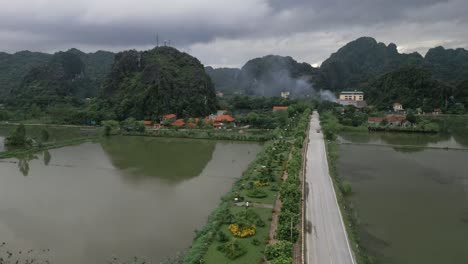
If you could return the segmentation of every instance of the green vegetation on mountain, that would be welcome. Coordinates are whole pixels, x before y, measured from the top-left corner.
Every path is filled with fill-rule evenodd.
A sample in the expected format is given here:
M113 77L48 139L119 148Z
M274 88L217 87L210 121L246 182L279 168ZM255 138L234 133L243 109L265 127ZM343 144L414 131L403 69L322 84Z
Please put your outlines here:
M316 80L317 88L328 89L337 92L344 90L364 90L366 94L366 100L381 109L389 109L394 102L402 103L405 108L420 108L425 112L432 112L434 108L442 108L445 113L464 113L464 107L468 102L468 51L463 49L445 49L441 47L430 49L424 58L417 53L407 54L399 54L396 45L392 43L387 46L383 43L379 43L373 38L363 37L349 43L325 60L320 67L320 75Z
M158 47L149 51L139 52L135 50L118 53L111 71L103 85L101 109L106 109L114 112L117 119L123 120L129 117L133 117L140 120L148 118L153 119L162 115L172 113L185 117L194 117L205 116L217 110L217 103L213 85L210 78L205 72L203 65L195 58L172 47Z
M319 87L335 91L339 91L349 89L356 89L370 78L395 70L403 66L412 65L421 65L423 61L423 57L417 53L407 54L400 54L397 49L396 45L392 43L387 46L383 43L378 43L375 39L367 37L362 37L347 44L334 53L326 60L322 64L320 68L320 77L318 83Z
M55 54L52 58L46 65L33 68L26 75L19 87L12 90L9 96L9 104L17 106L28 106L34 104L41 108L45 108L60 103L72 102L79 98L83 98L89 95L91 88L91 82L85 73L85 66L79 56L69 52L60 52Z
M27 106L32 104L49 105L71 100L71 98L65 99L66 96L80 98L89 97L93 97L97 95L104 77L108 74L114 59L114 54L110 52L99 51L95 53L86 54L76 49L71 49L66 52L59 52L52 55L49 54L25 51L12 54L0 53L0 95L3 95L10 104L17 106Z
M438 108L445 105L451 95L451 90L444 84L431 78L431 74L429 70L418 67L406 67L383 75L370 83L366 89L368 101L373 105L390 107L395 102L399 102L407 108L415 109L421 107L426 112L432 112L434 108Z
M237 68L219 68L215 69L209 66L204 68L206 72L211 78L216 90L220 91L226 94L232 94L238 92L239 87L238 86L238 80L241 70Z
M433 74L433 78L456 85L460 81L464 78L468 76L468 50L460 48L456 49L445 49L440 46L435 48L430 49L426 54L424 59L426 64L429 68Z
M94 53L84 53L79 50L75 49L70 49L67 53L72 53L79 56L81 60L85 65L84 72L86 76L90 79L91 83L91 88L88 92L88 97L94 97L98 95L102 84L106 77L109 73L112 67L114 60L115 54L111 52L105 51L98 51Z
M19 86L22 80L25 76L31 69L47 63L53 55L43 53L35 52L23 51L13 54L9 54L0 52L0 97L2 97L0 101L7 95L9 94L11 90Z

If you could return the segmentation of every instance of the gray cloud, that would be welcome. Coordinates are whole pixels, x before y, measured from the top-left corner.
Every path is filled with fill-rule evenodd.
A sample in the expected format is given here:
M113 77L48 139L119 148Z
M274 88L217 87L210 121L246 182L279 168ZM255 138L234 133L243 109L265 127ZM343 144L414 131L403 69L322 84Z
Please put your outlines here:
M269 54L290 55L301 61L318 64L343 44L361 36L372 36L383 42L395 42L403 52L417 51L423 53L430 47L437 45L468 47L468 37L464 31L468 26L468 2L464 0L305 0L286 1L282 0L231 0L227 1L211 0L173 0L169 1L153 0L19 0L13 1L1 0L0 19L0 50L10 52L26 49L52 52L74 47L90 51L105 49L114 51L132 48L145 49L155 45L156 32L160 35L160 40L169 39L179 48L189 52L198 57L203 63L218 66L240 66L250 58Z

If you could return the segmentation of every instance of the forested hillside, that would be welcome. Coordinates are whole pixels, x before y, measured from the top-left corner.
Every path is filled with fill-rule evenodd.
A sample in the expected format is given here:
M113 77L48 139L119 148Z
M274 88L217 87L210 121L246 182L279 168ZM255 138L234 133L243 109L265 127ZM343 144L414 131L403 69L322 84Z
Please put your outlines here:
M3 71L0 71L0 92L7 103L14 106L27 106L32 104L36 104L41 107L72 100L81 99L87 97L93 97L97 95L104 78L109 72L114 59L114 54L109 52L100 51L87 54L75 49L64 52L58 52L53 55L43 53L21 52L12 55L6 54L0 54L0 66Z
M278 96L280 91L285 90L299 91L298 95L305 91L313 89L330 90L335 93L345 90L365 90L366 98L370 103L382 108L389 108L393 102L400 102L409 108L422 107L427 111L439 107L450 112L462 112L463 105L468 105L468 51L464 49L447 49L440 47L430 49L424 57L417 53L406 54L398 52L396 45L392 43L388 45L381 43L370 37L362 37L350 42L331 55L317 70L306 63L298 63L290 57L268 56L251 60L244 65L240 71L228 70L237 74L227 75L226 69L214 69L208 66L207 71L215 80L216 89L223 90L227 86L231 90L250 95Z
M445 49L440 46L435 48L430 49L425 56L425 63L429 68L432 73L434 78L446 82L453 84L456 84L464 79L468 74L468 50L462 49L461 48L455 49Z
M165 114L174 113L180 116L205 116L215 111L217 107L216 98L213 85L209 76L205 73L204 66L195 58L172 47L158 47L149 51L139 52L134 50L117 53L112 69L103 86L101 108L113 111L118 119L124 119L130 116L139 119L150 118Z
M0 97L3 98L14 88L18 87L21 82L26 74L33 68L46 64L50 59L52 55L44 53L36 52L23 51L11 54L0 52Z
M237 68L219 68L215 69L209 66L205 68L206 73L210 76L214 85L216 89L226 94L233 94L238 92L239 88L238 84L238 80L241 70Z
M423 57L417 53L407 54L400 54L397 49L396 45L392 43L387 46L382 43L378 43L375 39L367 37L362 37L347 44L334 53L326 60L322 64L320 68L320 78L318 84L319 88L328 89L334 91L339 91L349 89L357 89L371 78L376 77L380 75L400 68L404 66L413 65L421 65L423 62Z

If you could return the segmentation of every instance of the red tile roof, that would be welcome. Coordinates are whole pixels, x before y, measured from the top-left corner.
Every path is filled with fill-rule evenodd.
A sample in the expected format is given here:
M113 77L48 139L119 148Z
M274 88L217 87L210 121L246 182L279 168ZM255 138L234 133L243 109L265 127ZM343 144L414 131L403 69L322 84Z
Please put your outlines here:
M144 123L145 126L151 126L152 122L153 121L149 121L145 120Z
M287 110L289 108L286 106L274 106L273 109L273 111L283 110Z
M406 116L402 115L387 115L385 119L389 122L394 122L398 121L402 122L406 120Z
M368 117L368 122L381 122L384 120L385 120L389 122L395 122L400 121L398 122L403 122L406 120L406 116L402 115L388 115L385 117Z
M383 117L368 117L368 122L381 122L385 119Z
M166 114L168 115L164 115L163 118L164 120L171 119L175 119L176 117L176 115L174 114Z
M219 116L213 121L218 122L234 122L235 120L232 116L228 115L223 115Z
M172 126L178 127L182 127L185 126L185 123L183 119L178 119L172 123Z

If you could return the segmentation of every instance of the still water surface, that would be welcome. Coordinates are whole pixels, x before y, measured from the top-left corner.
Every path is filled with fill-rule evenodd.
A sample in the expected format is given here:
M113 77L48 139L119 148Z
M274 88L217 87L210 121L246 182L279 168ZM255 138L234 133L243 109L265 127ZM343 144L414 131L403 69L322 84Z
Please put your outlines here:
M341 135L340 141L360 144L340 145L339 174L351 183L354 193L351 198L360 220L359 231L364 245L372 255L376 257L379 263L392 264L411 264L468 263L468 150L460 150L444 149L445 147L462 149L468 147L468 130L464 130L467 123L463 123L464 128L457 127L458 134L425 135L348 133ZM411 145L416 147L404 148L397 145L406 146Z
M114 137L101 143L89 143L52 150L20 159L0 160L0 240L7 242L10 249L51 249L47 256L53 263L104 263L114 255L124 260L136 256L143 257L156 263L185 249L191 244L195 229L202 227L211 211L218 205L220 197L228 191L235 179L239 177L261 148L259 144L179 139L164 139L137 137Z

